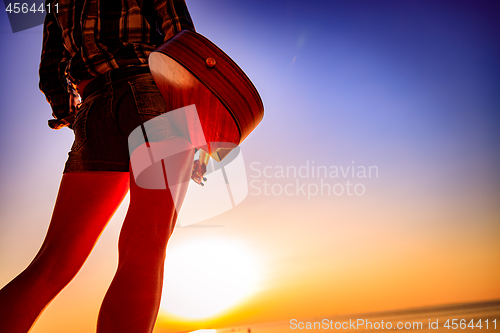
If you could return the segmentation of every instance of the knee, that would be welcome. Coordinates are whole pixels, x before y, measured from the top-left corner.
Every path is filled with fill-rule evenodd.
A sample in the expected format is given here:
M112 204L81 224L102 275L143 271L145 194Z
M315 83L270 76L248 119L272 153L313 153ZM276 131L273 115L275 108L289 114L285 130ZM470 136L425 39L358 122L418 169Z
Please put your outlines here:
M119 253L121 257L125 255L132 256L136 254L140 255L160 257L164 255L166 247L174 228L176 220L176 214L171 212L170 214L157 209L155 211L151 210L149 211L145 210L143 214L139 215L128 214L120 232L119 245Z
M39 279L43 279L48 284L61 288L68 284L78 272L83 265L87 256L77 249L71 250L71 247L61 247L47 246L42 248L27 269L31 270Z

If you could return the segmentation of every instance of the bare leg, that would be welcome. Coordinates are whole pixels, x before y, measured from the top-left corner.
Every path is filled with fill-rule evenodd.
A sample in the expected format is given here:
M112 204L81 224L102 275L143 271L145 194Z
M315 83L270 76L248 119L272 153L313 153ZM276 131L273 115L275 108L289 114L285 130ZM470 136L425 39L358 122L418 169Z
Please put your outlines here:
M103 302L99 315L97 329L98 333L123 332L146 333L152 332L159 308L163 281L163 270L165 257L166 245L175 225L177 215L174 203L181 204L187 190L187 184L178 188L174 191L168 190L138 188L131 171L130 186L130 205L120 233L119 244L119 261L117 271ZM172 171L168 175L168 183L177 183L181 180L189 180L193 161L194 149L190 149L167 161ZM178 147L185 144L188 149L187 141L183 139L167 141Z
M70 282L80 269L89 255L100 235L128 191L129 187L129 172L90 172L88 173L65 173L62 178L51 221L44 241L37 255L26 269L0 291L0 332L7 333L27 333L38 317L55 296Z

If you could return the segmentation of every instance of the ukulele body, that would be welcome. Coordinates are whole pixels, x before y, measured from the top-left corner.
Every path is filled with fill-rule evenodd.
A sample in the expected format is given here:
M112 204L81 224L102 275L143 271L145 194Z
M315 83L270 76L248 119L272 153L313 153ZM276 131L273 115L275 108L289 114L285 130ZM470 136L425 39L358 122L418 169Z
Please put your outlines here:
M179 112L175 113L175 125L178 131L196 147L207 151L215 160L220 161L233 149L243 141L263 119L263 105L260 97L255 87L238 65L218 47L202 35L188 30L183 30L150 54L149 64L152 75L167 104L167 112L195 104L197 115L190 112L184 114Z

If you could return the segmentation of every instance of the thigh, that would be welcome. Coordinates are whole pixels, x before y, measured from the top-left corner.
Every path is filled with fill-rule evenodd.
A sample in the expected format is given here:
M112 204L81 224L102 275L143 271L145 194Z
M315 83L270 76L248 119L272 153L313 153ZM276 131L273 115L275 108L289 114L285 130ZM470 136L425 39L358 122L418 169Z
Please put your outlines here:
M76 263L82 264L89 254L103 230L119 206L129 189L129 172L69 172L63 174L53 213L46 237L39 253L56 258L67 256Z
M155 253L162 254L175 225L176 220L188 188L194 156L194 150L188 141L183 138L174 138L162 143L150 143L148 149L155 149L156 145L181 147L182 152L161 160L142 171L140 175L134 174L134 167L131 165L130 180L130 206L120 234L120 257L123 258L151 256ZM172 149L167 148L167 152ZM140 180L138 185L137 180Z

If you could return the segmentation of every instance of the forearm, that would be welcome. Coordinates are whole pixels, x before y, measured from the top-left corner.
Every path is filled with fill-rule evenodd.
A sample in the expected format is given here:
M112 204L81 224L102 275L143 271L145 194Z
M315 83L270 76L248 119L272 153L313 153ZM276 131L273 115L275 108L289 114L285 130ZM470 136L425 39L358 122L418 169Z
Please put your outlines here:
M69 55L64 47L62 40L62 34L53 14L47 13L45 19L44 23L43 42L39 73L40 78L39 85L40 90L44 93L48 102L52 108L52 114L54 118L61 119L67 117L70 112L70 95L66 81L65 75L65 71Z

